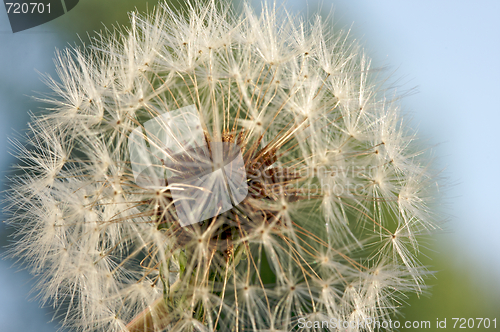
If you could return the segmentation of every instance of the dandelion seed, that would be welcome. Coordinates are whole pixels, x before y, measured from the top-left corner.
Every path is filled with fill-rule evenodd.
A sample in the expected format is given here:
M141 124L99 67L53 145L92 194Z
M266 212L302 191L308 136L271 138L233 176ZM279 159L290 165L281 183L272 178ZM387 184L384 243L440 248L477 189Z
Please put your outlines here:
M370 61L345 33L332 33L319 17L310 24L266 4L259 16L248 7L238 16L227 7L198 1L190 3L185 13L179 13L165 3L148 15L131 14L131 29L98 36L88 49L71 48L57 53L58 80L45 78L57 97L42 100L51 105L43 115L33 117L26 143L15 143L23 174L11 178L7 209L19 237L10 253L25 261L37 277L41 301L56 306L63 325L84 331L289 331L296 328L298 318L350 320L385 319L397 310L399 295L422 291L424 270L417 260L419 237L435 227L428 204L433 180L415 142L415 134L405 127L396 104L386 100L370 71Z

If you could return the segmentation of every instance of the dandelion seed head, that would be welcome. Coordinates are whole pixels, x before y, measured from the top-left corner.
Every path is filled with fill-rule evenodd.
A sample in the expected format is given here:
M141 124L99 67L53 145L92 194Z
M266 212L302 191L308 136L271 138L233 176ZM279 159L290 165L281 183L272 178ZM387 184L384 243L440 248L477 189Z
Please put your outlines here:
M367 319L386 319L399 309L398 298L408 292L421 292L426 271L418 261L419 238L437 227L431 209L433 177L423 151L418 147L415 133L403 122L397 102L386 97L361 47L342 31L334 32L318 17L306 22L270 4L257 15L248 4L240 14L212 1L192 1L183 12L172 9L166 2L148 14L130 13L131 27L99 34L88 47L56 51L57 79L43 78L56 95L40 99L48 105L44 113L33 117L25 142L14 141L21 173L11 178L11 189L7 192L9 223L16 227L17 240L10 253L25 262L38 279L36 286L42 303L52 303L62 324L80 331L288 331L297 327L297 318L353 321Z

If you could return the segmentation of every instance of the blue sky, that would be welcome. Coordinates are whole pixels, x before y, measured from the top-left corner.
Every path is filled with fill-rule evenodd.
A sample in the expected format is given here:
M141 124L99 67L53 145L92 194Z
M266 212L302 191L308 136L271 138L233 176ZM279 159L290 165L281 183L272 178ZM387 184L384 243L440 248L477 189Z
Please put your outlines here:
M402 99L403 109L411 115L422 137L430 144L439 144L434 148L438 166L444 169L446 198L444 210L451 218L439 240L455 253L456 260L469 259L492 273L500 273L500 218L498 213L500 176L500 155L497 151L500 140L500 106L497 100L500 90L500 2L496 1L369 1L365 0L325 2L323 8L335 7L334 16L347 26L352 22L352 35L361 39L376 66L389 66L389 70L396 70L392 77L402 78L403 90L417 87L417 93Z
M42 26L16 34L12 33L5 11L1 5L0 11L0 157L1 176L4 176L9 164L14 162L8 153L8 138L12 136L15 131L20 131L26 127L27 117L27 111L31 109L35 111L36 104L27 97L37 90L41 91L43 86L35 69L44 72L53 70L53 64L51 60L56 43L60 43L57 38L57 34ZM11 268L12 262L0 259L0 330L5 331L47 332L57 330L56 324L46 324L51 318L47 311L39 308L39 302L27 300L33 296L28 294L32 286L31 277L24 271L20 272L15 268ZM0 223L0 236L4 229L4 225Z

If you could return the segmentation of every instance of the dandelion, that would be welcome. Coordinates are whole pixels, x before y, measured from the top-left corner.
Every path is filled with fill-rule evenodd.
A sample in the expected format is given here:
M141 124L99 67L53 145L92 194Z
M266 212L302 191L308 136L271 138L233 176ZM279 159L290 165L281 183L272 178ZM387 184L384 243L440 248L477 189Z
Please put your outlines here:
M247 5L238 16L226 6L194 1L183 11L176 11L164 3L148 15L130 14L131 28L102 33L87 48L72 48L56 53L58 79L45 78L55 95L41 98L48 105L44 114L33 116L26 142L15 142L22 174L12 177L8 198L9 223L17 228L17 240L10 252L25 262L37 277L40 301L53 304L63 325L82 331L265 331L323 330L316 326L302 326L300 322L321 320L354 321L388 319L398 308L406 292L422 292L425 270L417 260L419 239L436 227L428 204L432 196L429 166L415 142L415 134L405 126L396 102L385 97L362 49L343 32L333 33L319 17L308 23L266 4L258 15ZM372 324L351 326L352 331L373 331Z

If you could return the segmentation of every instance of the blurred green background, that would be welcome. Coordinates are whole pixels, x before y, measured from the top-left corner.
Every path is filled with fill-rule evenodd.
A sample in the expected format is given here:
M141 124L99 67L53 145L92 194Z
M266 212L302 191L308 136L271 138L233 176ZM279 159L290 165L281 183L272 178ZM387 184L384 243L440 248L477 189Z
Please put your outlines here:
M335 28L350 28L353 21L351 36L366 44L369 56L373 56L375 67L389 66L388 71L398 69L395 74L397 78L404 76L401 92L420 84L421 92L403 99L403 106L420 125L420 129L430 144L445 142L436 148L438 166L446 169L443 174L449 178L442 214L451 221L423 249L422 262L437 273L427 281L431 288L422 297L412 296L407 299L400 320L430 321L435 331L436 320L447 319L447 330L453 330L453 317L466 318L495 318L500 326L500 264L498 240L500 236L498 215L494 212L500 194L490 185L498 183L498 158L490 155L497 155L498 131L488 127L490 123L498 123L498 108L494 94L484 93L499 86L499 65L487 62L500 59L498 40L499 24L485 27L485 23L498 19L500 12L498 5L492 1L483 1L479 7L444 0L440 8L429 7L418 1L408 1L406 5L393 1L323 1L321 9L312 1L307 4L297 0L284 4L294 13L302 13L305 17L318 10L326 14L334 7L334 15L329 17ZM128 25L128 12L135 9L143 12L155 5L157 1L107 0L82 0L73 10L49 23L15 34L11 32L5 11L0 9L0 162L4 177L14 160L8 153L8 137L25 130L29 111L36 113L39 105L28 97L38 92L48 92L35 70L54 75L53 55L55 49L84 41L105 26ZM57 322L48 323L53 313L50 308L41 309L36 301L29 301L29 292L33 282L27 273L11 266L13 262L9 260L0 260L0 331L57 331ZM9 230L1 223L0 228L0 252L8 242ZM486 41L482 44L463 31L463 24L474 31ZM476 156L472 153L462 156L464 149L485 149L484 156ZM479 158L474 172L467 168L469 158ZM483 118L482 123L475 123L474 113ZM481 205L475 199L481 199L492 204ZM481 331L495 330L491 327L470 330ZM492 48L484 34L497 46ZM456 67L446 67L450 62L457 63ZM489 84L491 77L496 77L495 83ZM474 124L483 128L471 129ZM460 141L464 136L468 138L467 142ZM485 137L485 130L493 130ZM452 86L452 81L463 89ZM476 178L484 173L484 178Z

